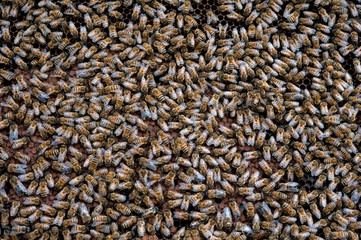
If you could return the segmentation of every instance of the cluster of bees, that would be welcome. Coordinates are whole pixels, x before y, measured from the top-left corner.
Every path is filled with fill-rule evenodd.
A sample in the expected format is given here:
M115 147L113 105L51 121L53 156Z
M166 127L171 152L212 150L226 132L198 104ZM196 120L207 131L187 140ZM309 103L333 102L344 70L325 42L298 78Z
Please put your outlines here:
M0 162L0 239L210 239L214 240L253 239L359 239L361 232L360 144L361 140L361 65L360 60L361 0L215 0L214 6L205 8L206 14L197 14L195 10L202 3L198 0L92 0L81 2L69 0L5 0L0 3ZM235 22L238 26L230 26L219 18Z

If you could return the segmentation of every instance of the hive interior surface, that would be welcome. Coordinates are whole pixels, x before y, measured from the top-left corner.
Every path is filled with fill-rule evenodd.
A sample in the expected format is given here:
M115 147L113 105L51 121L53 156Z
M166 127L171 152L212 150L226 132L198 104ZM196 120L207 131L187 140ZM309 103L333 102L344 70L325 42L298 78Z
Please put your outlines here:
M360 150L361 134L361 65L360 60L361 2L344 0L158 0L90 1L0 0L0 239L227 239L359 239L361 226Z

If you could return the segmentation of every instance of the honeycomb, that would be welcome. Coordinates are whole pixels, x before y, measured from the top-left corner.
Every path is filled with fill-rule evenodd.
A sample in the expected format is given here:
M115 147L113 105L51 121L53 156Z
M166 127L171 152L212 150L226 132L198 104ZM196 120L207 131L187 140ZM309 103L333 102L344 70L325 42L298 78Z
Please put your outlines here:
M184 0L58 1L9 0L0 2L0 239L227 239L358 239L361 233L360 210L361 118L360 114L361 92L360 1L258 0Z

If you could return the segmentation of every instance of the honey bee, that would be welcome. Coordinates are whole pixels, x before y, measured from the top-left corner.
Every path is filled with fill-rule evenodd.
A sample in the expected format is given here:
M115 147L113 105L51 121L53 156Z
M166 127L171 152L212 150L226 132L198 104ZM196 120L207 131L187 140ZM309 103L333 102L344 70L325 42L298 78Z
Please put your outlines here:
M336 207L336 203L335 202L331 202L325 206L323 210L323 212L326 216L327 215Z
M134 216L132 216L130 217L120 225L124 228L128 228L135 224L137 222L137 218Z
M223 190L211 189L207 191L207 196L210 198L217 198L221 199L225 197L226 195L226 191Z
M34 206L31 206L27 207L22 209L21 208L19 212L20 216L24 217L27 216L31 215L32 214L36 211L36 207Z
M240 208L239 207L235 201L233 200L229 202L229 205L232 212L232 215L235 217L241 216Z
M33 180L29 185L28 189L26 190L26 194L29 195L33 194L35 193L38 186L38 182L35 180Z
M87 229L86 226L87 225L75 225L77 226L73 226L70 232L70 234L76 234L85 233Z
M39 210L37 210L32 214L28 217L29 222L32 223L39 219L43 214L43 213L42 211L38 209Z
M296 210L293 209L292 206L285 202L282 204L282 208L286 214L292 217L294 217L296 214Z
M9 213L11 217L12 217L16 216L20 208L20 201L13 201L11 205Z
M39 188L37 189L36 194L40 194L42 197L46 197L50 192L48 188L47 183L45 180L41 180L39 184Z
M24 236L29 239L35 239L41 236L42 234L42 230L38 229L36 229L33 231L25 234Z
M26 172L25 167L26 169L26 164L9 164L8 167L8 169L7 169L10 173L25 174Z

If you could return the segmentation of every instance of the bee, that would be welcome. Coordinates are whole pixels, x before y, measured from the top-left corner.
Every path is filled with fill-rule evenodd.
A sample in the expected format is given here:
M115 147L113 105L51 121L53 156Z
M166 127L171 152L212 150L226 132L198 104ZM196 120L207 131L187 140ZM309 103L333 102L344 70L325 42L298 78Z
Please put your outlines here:
M229 206L232 212L232 214L234 217L238 217L241 216L240 208L239 207L237 203L233 200L229 201Z
M336 232L331 232L330 236L332 236L330 237L334 239L341 238L347 238L349 235L349 231L334 231Z
M177 174L173 171L169 171L171 172L167 172L169 173L166 175L164 183L165 183L165 186L174 186L174 179L176 175Z
M29 185L28 189L26 191L27 195L30 195L35 194L37 188L39 183L37 182L39 181L33 180Z
M24 164L26 164L30 162L31 158L27 155L23 153L19 152L17 152L14 154L14 158Z
M25 51L18 47L14 47L14 53L15 53L21 57L25 58L27 55L27 53ZM11 64L11 60L8 58L2 55L0 57L0 61L2 64L9 65Z
M13 72L8 71L1 69L0 72L0 76L1 76L8 81L10 81L12 78L14 74Z
M78 202L74 203L74 200L71 200L71 204L72 203L69 208L68 211L67 215L70 217L74 217L78 210L80 205L80 202ZM56 209L52 208L54 210L50 210L53 211L51 215L50 213L49 215L54 216L56 213Z
M360 222L352 222L354 223L350 223L349 227L351 227L349 228L353 230L360 229L361 225L360 226Z
M41 180L39 184L39 188L37 189L36 194L40 194L42 197L46 197L50 192L49 188L48 190L47 182L45 180Z
M161 221L163 220L163 215L158 213L157 215L156 213L154 224L153 222L153 227L155 230L159 230L161 226L162 222L163 224L165 223Z
M333 219L339 223L340 225L344 227L348 225L349 224L349 220L348 220L339 214L338 213L334 215L333 218Z
M351 208L353 208L355 204L354 203L345 193L344 196L342 198L343 203L348 207Z
M21 174L25 174L26 172L25 168L26 168L27 165L25 164L9 164L7 168L8 172L13 173Z
M210 198L216 198L220 199L225 198L226 194L226 191L218 189L211 189L207 191L207 196Z
M253 218L255 215L255 208L252 202L246 202L248 203L242 202L243 205L246 211L246 214L248 218Z
M66 175L62 175L59 179L55 184L55 188L60 189L71 179L67 176Z
M25 70L29 69L28 68L27 64L25 63L21 57L17 56L15 56L14 59L15 63L20 67L20 69Z
M273 172L268 163L264 160L260 161L262 162L259 162L259 164L262 169L268 176L272 175Z
M117 203L115 206L116 210L117 210L121 213L125 215L130 215L131 213L131 211L128 207L121 203Z
M276 187L276 183L275 181L271 181L271 182L266 181L264 184L261 185L265 185L267 186L263 187L262 192L267 193L268 193L273 189ZM261 181L256 182L255 186L258 187L260 183L263 180L259 180Z
M155 156L159 156L161 151L161 148L159 142L157 140L153 140L151 143L153 151L153 153Z
M19 212L20 216L24 217L28 216L32 214L36 211L36 206L28 206L30 207L26 207L21 209L20 210Z
M145 223L144 219L138 219L137 224L136 222L137 228L137 232L140 237L143 237L145 234L146 229L145 228Z
M134 216L132 216L130 217L121 224L122 227L124 228L128 228L135 224L136 224L137 220L138 219Z
M292 217L296 216L296 210L293 209L291 205L285 202L282 204L282 208L286 214Z
M16 216L20 208L20 201L13 201L11 204L10 210L9 213L11 217L12 217Z
M29 239L35 239L41 236L42 234L42 230L40 229L35 229L34 231L26 233L24 236L25 237Z
M326 216L327 215L336 207L336 203L335 202L331 202L325 206L323 210L323 212Z
M28 217L29 222L32 223L33 223L39 219L43 214L43 213L42 211L38 209L39 210L37 210L32 214Z
M14 52L8 47L6 46L8 45L3 44L1 48L0 46L0 50L6 57L10 58L14 58L15 56Z
M163 130L159 130L157 133L157 135L160 139L161 140L161 144L165 145L169 145L169 139L167 135L165 134Z

